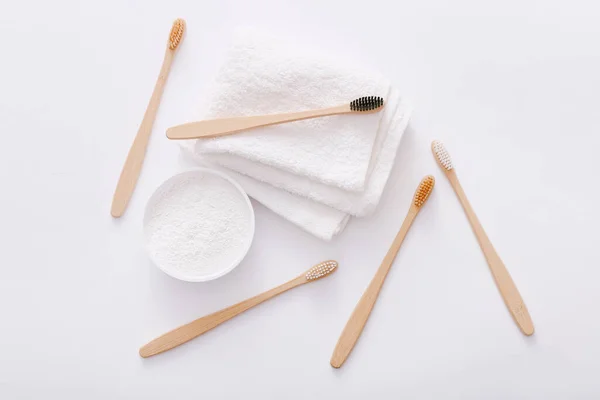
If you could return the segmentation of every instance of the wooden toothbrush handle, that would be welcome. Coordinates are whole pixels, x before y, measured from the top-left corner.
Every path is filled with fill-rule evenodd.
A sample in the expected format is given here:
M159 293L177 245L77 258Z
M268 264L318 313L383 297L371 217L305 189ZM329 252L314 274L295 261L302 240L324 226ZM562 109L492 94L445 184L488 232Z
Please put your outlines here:
M528 336L534 334L534 328L532 320L527 308L517 288L504 264L495 250L470 204L454 170L452 170L446 173L461 203L474 232L480 246L484 254L497 286L506 305L518 326L524 334Z
M400 248L405 237L418 212L412 207L405 219L398 233L375 275L356 306L339 338L331 358L330 363L334 368L340 368L351 352L359 338L374 306L387 275Z
M201 138L209 138L227 135L253 128L313 118L352 112L348 104L341 106L323 109L289 113L257 116L237 117L218 119L198 121L172 127L167 130L167 138L174 140Z
M146 358L166 351L185 343L227 321L247 310L288 290L307 282L303 275L284 284L258 295L229 307L206 316L202 317L175 329L153 340L140 348L139 352L140 356Z
M174 50L167 48L159 76L155 85L153 93L134 141L130 149L119 179L113 198L111 209L111 215L116 218L122 216L126 209L129 201L134 190L144 161L146 151L152 129L171 66L174 54Z

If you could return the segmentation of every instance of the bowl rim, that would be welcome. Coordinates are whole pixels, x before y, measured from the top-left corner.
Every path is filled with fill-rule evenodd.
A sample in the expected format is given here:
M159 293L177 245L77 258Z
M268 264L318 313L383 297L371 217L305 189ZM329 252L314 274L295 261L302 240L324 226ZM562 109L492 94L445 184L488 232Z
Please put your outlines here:
M208 168L202 167L197 167L180 172L170 177L158 185L147 201L144 211L143 220L144 247L148 256L154 265L166 274L177 279L188 282L205 282L217 279L227 274L236 268L246 256L250 249L255 235L255 215L253 206L247 194L239 184L225 173ZM162 265L154 258L149 249L146 231L146 224L150 206L155 203L154 199L158 192L168 183L187 175L200 174L210 174L222 178L234 187L242 196L249 210L250 228L247 243L245 249L241 252L239 257L233 261L230 265L223 269L208 275L198 276L189 276L177 271L173 271Z

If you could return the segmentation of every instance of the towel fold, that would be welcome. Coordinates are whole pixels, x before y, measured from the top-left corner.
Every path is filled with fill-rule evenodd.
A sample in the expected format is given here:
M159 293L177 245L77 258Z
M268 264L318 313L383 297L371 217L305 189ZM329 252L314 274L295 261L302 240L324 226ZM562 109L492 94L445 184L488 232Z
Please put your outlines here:
M388 99L390 92L390 82L377 73L366 71L310 54L298 47L293 49L276 39L253 30L244 29L236 33L231 49L216 79L204 119L237 116L273 114L318 109L347 104L358 97L375 95ZM227 154L268 166L296 175L307 177L314 181L352 191L363 191L376 135L383 113L374 113L337 115L253 129L236 135L197 141L196 152L200 154Z
M330 240L344 229L350 218L350 215L307 198L295 195L265 183L214 164L199 162L204 165L229 175L241 185L248 195L279 215L311 234L323 240Z
M207 163L218 165L297 195L303 196L341 211L359 217L371 214L377 206L388 176L395 159L395 151L408 122L410 112L406 105L401 103L399 97L388 102L387 111L389 111L382 122L382 132L378 134L373 151L373 159L367 174L369 184L360 192L349 191L315 181L308 177L295 174L244 158L228 154L204 154L204 158ZM380 157L381 152L385 149L392 149L387 151Z
M328 241L344 228L350 215L364 216L373 212L377 206L395 159L398 146L410 116L410 110L387 80L378 74L347 67L300 50L293 49L277 40L252 30L242 30L236 34L232 48L217 78L212 95L208 99L208 107L202 118L212 118L267 114L323 108L343 104L361 96L374 95L383 96L387 104L380 113L331 116L255 129L234 135L185 143L183 147L190 151L197 161L229 174L241 184L249 195L283 217L318 237Z

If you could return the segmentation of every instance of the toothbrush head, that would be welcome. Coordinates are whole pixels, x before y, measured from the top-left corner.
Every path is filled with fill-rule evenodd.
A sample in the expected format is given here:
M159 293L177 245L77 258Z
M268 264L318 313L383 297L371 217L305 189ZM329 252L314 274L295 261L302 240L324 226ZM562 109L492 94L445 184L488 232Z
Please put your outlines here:
M170 32L168 46L170 50L175 50L181 41L182 40L185 28L185 20L179 18L174 21L172 28Z
M338 266L337 262L333 260L322 262L316 265L311 268L306 272L305 277L307 281L313 281L321 278L326 276L335 271Z
M424 205L433 189L435 181L434 177L432 175L428 175L422 179L416 191L413 199L413 203L417 208L421 208Z
M350 110L353 111L358 112L377 111L384 107L384 100L382 97L374 96L367 96L365 97L361 97L352 101L350 104Z
M441 167L447 171L451 171L454 167L450 156L442 142L436 140L432 142L432 151L437 161Z

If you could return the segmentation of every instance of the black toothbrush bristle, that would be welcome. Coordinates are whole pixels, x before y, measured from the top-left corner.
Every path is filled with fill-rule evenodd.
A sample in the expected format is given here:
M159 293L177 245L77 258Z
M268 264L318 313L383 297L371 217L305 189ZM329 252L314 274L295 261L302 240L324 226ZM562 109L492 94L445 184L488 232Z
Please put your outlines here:
M376 110L380 108L384 105L384 101L382 97L374 96L366 96L353 100L350 104L350 108L352 111L356 111L360 112Z

